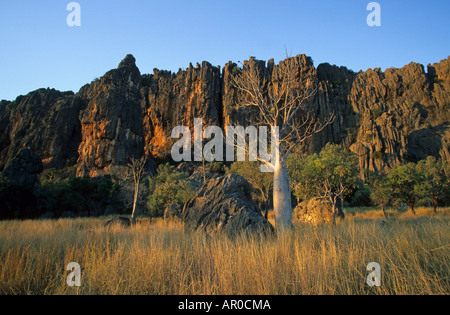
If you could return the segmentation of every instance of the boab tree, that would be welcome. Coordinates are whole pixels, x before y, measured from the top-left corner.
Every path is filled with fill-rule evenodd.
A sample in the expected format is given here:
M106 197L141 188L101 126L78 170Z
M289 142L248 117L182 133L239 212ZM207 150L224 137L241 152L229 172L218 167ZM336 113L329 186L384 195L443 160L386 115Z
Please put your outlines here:
M295 146L299 145L312 136L324 129L324 127L332 122L334 116L332 114L323 121L318 120L312 106L313 98L317 91L318 82L315 69L310 58L303 55L287 58L266 72L261 71L266 67L261 67L261 63L252 58L243 64L241 69L232 77L233 86L237 89L236 103L238 109L248 108L247 120L248 124L258 127L264 126L273 130L272 126L279 129L279 146L270 162L259 160L270 166L273 172L273 200L276 226L278 230L290 229L292 218L291 192L286 164L286 159Z

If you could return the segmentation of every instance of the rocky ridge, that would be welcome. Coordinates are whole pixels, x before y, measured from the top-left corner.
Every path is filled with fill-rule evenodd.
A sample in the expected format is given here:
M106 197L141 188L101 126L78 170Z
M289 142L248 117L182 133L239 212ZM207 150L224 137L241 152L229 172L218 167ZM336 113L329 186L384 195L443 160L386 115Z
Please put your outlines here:
M250 113L235 109L236 92L231 81L231 76L238 71L237 65L231 62L225 65L223 69L204 62L175 73L155 69L153 74L141 75L133 56L127 55L117 68L108 72L102 77L81 88L77 94L49 89L41 89L19 97L14 102L0 101L0 171L4 168L22 148L29 147L40 157L45 168L62 168L77 164L79 175L97 176L111 173L116 168L127 164L130 157L146 155L153 158L163 160L168 158L173 141L170 136L173 127L181 125L192 127L194 118L203 118L204 125L246 125ZM450 58L429 66L426 72L423 65L412 63L400 69L370 69L364 72L355 73L345 68L322 63L315 69L310 58L304 55L298 55L302 71L314 71L320 87L313 101L317 116L325 117L333 112L336 118L334 122L308 143L308 151L317 153L327 142L342 143L358 154L361 170L380 170L387 169L405 161L417 161L429 155L449 159L450 125ZM276 66L273 60L266 62L251 58L248 62L260 68L260 72L271 82L275 81Z

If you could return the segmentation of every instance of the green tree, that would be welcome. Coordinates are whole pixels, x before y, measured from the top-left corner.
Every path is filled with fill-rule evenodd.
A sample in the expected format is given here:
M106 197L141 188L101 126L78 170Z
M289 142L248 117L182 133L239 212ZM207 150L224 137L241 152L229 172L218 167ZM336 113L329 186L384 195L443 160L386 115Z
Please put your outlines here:
M297 193L295 192L301 188L300 186L305 184L303 182L304 176L301 174L306 171L303 166L305 159L303 156L303 152L299 149L291 154L286 161L287 166L288 170L288 174L290 179L290 184L292 193L296 200L298 205L302 198L302 194Z
M449 194L450 183L450 179L447 174L449 173L449 168L448 164L439 159L439 160L434 157L430 156L425 160L420 161L417 165L417 171L423 178L426 186L426 190L425 194L428 198L433 204L434 212L436 215L439 202L446 196L444 195Z
M174 203L184 204L196 193L190 183L186 179L188 174L175 171L175 167L167 163L158 166L157 175L148 179L149 193L150 193L147 201L147 205L150 215L154 217L159 217L164 215L164 211L166 207Z
M307 157L296 164L297 168L292 174L298 184L295 187L294 195L299 199L305 200L316 197L326 199L333 205L333 224L336 225L337 201L343 199L357 186L358 172L357 164L358 162L356 155L346 150L340 145L327 144L320 154L315 154Z
M370 185L370 195L373 202L377 205L381 207L384 215L387 220L388 216L386 212L386 208L392 200L393 196L391 186L389 180L387 176L382 174L378 174L380 175L375 175Z
M416 214L415 207L419 201L425 196L428 189L428 186L425 180L424 173L418 172L417 165L413 163L407 163L409 164L400 165L390 171L388 178L393 198L397 202L405 202L413 214Z
M255 162L234 162L230 167L227 172L231 174L237 174L245 178L252 186L253 190L257 192L259 204L263 205L266 220L268 218L269 202L270 195L273 187L273 175L268 173L261 172L259 163Z
M370 190L370 186L366 183L365 183L361 181L358 184L358 188L354 193L351 199L350 203L352 207L362 207L369 206L373 204L373 202L370 196L371 194Z
M45 211L54 213L57 216L66 211L71 211L77 214L87 211L87 215L91 216L91 207L95 204L94 208L102 209L106 203L114 201L117 196L119 189L119 185L113 183L109 177L104 177L95 179L86 176L82 177L72 177L65 179L53 179L49 180L45 178L41 178L41 182L42 186L39 192Z

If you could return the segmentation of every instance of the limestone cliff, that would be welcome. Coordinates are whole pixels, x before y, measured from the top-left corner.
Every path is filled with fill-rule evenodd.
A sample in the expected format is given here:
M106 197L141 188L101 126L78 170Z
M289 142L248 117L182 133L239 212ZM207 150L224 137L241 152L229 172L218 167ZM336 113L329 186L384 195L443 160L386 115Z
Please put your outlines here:
M448 97L450 93L448 78L436 80L437 76L431 72L426 73L423 66L414 62L400 69L388 69L384 73L378 69L357 74L350 93L350 102L354 111L361 117L357 126L359 130L356 142L351 148L360 155L361 167L372 170L390 168L405 160L416 161L424 158L428 155L445 158L449 156L448 138L450 130L449 125L450 103ZM442 64L448 63L447 59Z
M195 68L191 65L187 69L176 74L155 69L153 75L143 75L143 85L141 89L141 105L143 112L143 121L145 133L145 148L146 154L157 158L164 159L169 157L172 144L171 133L175 126L186 126L193 128L194 118L202 118L205 125L215 125L222 126L222 117L221 80L220 69L204 61L201 65L197 64Z
M82 105L81 100L71 92L60 92L53 89L41 89L19 97L13 102L1 102L0 107L0 170L4 168L9 161L24 148L29 147L40 157L46 168L61 168L75 164L78 156L78 147L81 141L81 125L77 117Z
M37 90L12 102L0 101L0 171L23 147L30 147L42 160L45 168L61 168L77 164L79 175L87 174L93 176L108 174L116 167L126 165L132 156L138 157L144 154L150 157L163 160L168 158L173 141L170 136L173 128L180 125L192 127L194 118L202 118L204 125L247 125L253 113L236 108L237 92L232 83L232 76L239 71L238 66L230 61L221 69L205 62L174 73L155 69L153 74L141 75L133 56L129 55L116 68L108 72L102 77L81 88L77 94L46 89ZM300 71L313 71L318 83L318 90L314 100L314 107L318 117L327 117L332 111L337 119L321 133L315 136L307 145L307 151L317 152L328 142L341 143L358 154L362 170L381 170L390 168L404 161L417 161L431 155L449 160L450 126L450 58L428 66L426 72L423 65L412 63L400 69L370 69L356 74L346 68L323 64L315 68L310 58L299 54ZM268 91L276 85L276 65L272 59L266 62L252 58L245 62L260 68L260 73L268 80Z
M79 118L82 129L82 140L78 149L79 154L78 163L78 175L88 174L94 176L109 174L112 168L125 165L130 162L130 157L139 157L143 155L144 140L143 119L140 104L141 73L136 66L134 56L128 55L120 64L118 68L110 71L101 78L84 87L79 91L78 96L85 101L86 105L79 114Z

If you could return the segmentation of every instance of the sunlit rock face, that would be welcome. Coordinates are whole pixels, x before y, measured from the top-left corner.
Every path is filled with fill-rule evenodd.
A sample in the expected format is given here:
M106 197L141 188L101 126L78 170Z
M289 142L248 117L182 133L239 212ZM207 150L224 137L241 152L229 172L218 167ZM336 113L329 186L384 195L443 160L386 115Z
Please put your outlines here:
M132 157L139 157L143 155L144 139L143 118L140 103L141 74L135 63L134 56L128 55L120 64L118 68L108 72L101 78L82 88L78 94L86 102L86 106L79 114L82 130L82 141L79 147L78 170L78 175L85 175L96 176L109 174L114 167L126 165Z
M0 101L0 171L23 147L30 147L41 159L45 168L62 168L76 165L78 175L98 176L111 173L115 169L127 165L131 157L147 156L159 160L170 160L171 148L175 140L170 137L175 126L187 126L193 128L195 118L202 118L204 127L214 125L222 127L233 125L247 126L258 115L257 111L236 108L238 92L233 85L232 77L240 72L237 64L229 62L222 69L205 62L174 73L155 69L151 75L141 75L133 56L127 55L117 68L110 71L100 78L81 88L77 94L47 89L41 89L19 97L14 101ZM334 113L335 121L305 143L304 150L310 153L320 151L328 142L341 143L358 154L362 177L365 170L386 170L406 161L417 161L429 155L449 160L450 124L450 58L429 66L427 70L420 64L412 63L400 69L371 69L357 73L346 68L325 64L314 66L311 58L304 55L297 55L299 80L305 71L315 76L318 88L312 101L316 118L323 119ZM243 63L257 68L266 80L268 94L276 85L276 65L273 59L267 62L251 58Z
M336 120L320 134L316 135L310 143L310 151L318 151L326 142L330 141L344 144L359 156L361 170L386 170L406 161L417 161L429 155L446 159L449 157L450 122L450 99L449 58L436 64L428 66L428 73L421 64L412 63L400 69L387 69L384 73L379 69L370 69L364 72L353 73L345 68L323 64L318 67L320 86L315 102L319 115L324 115L331 112L335 113Z
M153 75L143 75L143 85L141 89L141 106L143 110L143 121L145 133L145 148L146 154L162 159L170 158L170 152L173 142L170 134L175 126L186 126L193 128L195 118L202 118L205 126L211 125L222 126L222 109L220 68L213 66L207 62L195 66L190 65L185 71L180 70L177 74L155 69Z

